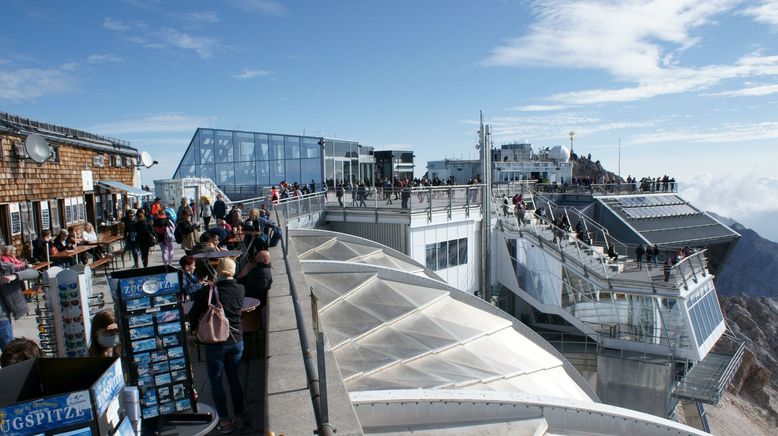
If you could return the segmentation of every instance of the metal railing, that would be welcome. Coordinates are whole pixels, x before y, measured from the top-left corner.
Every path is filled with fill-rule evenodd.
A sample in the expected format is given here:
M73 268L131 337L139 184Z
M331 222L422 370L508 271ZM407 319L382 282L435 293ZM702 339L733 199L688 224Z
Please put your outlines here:
M409 213L423 211L431 215L433 211L446 210L450 213L456 209L463 209L468 210L472 207L481 207L484 185L449 185L445 186L432 186L406 187L350 189L331 189L327 191L326 200L326 208L336 210L392 210Z
M80 130L69 128L41 122L3 112L0 112L0 120L25 127L56 134L75 139L87 139L100 142L99 141L130 147L130 142L125 140L94 134Z
M679 189L679 183L675 182L669 183L666 187L662 182L657 189L656 183L634 184L625 183L595 184L574 184L542 183L537 184L536 192L555 193L582 194L597 195L617 195L633 194L638 195L654 193L677 193Z

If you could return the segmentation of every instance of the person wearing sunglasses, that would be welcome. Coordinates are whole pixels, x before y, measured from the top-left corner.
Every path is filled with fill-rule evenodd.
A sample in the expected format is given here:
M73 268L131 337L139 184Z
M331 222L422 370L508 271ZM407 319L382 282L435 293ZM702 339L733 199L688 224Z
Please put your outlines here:
M0 305L0 349L4 349L14 338L12 322L12 318L17 320L26 315L28 310L28 304L22 293L23 282L26 280L36 280L40 276L39 272L31 268L19 268L13 264L0 262Z
M88 357L116 357L121 356L121 352L120 337L114 313L109 310L104 310L95 314L92 321L90 346L87 353Z

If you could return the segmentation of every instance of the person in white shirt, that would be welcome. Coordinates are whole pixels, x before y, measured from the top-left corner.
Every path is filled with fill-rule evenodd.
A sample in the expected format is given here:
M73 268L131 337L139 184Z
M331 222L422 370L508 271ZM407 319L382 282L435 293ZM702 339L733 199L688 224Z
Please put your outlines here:
M87 222L84 226L84 229L82 233L82 241L85 243L97 243L98 239L97 235L91 223ZM102 258L104 254L101 246L94 246L96 247L88 251L93 256L95 260Z

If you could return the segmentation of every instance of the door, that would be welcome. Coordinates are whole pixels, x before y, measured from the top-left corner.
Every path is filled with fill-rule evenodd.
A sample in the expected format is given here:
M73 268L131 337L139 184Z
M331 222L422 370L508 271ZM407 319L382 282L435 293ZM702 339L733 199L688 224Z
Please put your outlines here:
M86 213L87 221L91 223L96 226L97 224L96 218L95 197L94 193L85 194L85 201Z

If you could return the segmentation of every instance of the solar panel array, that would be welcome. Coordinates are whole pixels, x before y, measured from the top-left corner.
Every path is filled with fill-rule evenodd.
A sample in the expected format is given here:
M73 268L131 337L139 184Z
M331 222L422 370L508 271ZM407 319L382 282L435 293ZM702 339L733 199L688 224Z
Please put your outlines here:
M620 205L625 208L632 207L678 205L685 204L685 201L674 195L670 196L661 195L663 196L634 196L618 198L617 200Z
M638 207L624 208L623 210L629 218L639 219L644 218L654 218L695 215L699 213L698 211L686 204L682 204L678 205L666 205L660 206Z

